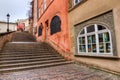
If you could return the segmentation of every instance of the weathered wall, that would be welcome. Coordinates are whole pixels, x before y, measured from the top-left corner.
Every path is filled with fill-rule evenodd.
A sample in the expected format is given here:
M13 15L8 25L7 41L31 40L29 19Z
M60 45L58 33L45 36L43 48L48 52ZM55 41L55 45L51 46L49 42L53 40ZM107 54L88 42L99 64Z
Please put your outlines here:
M40 41L47 41L49 43L53 44L55 48L56 47L58 50L59 48L65 52L69 52L70 50L69 34L68 23L68 13L67 15L68 7L68 1L66 0L54 0L50 2L49 1L51 0L47 0L49 4L47 4L47 8L46 9L43 13L39 18L37 26L38 28L42 22L43 26L42 36L38 36L37 34L37 40ZM50 33L50 26L51 20L54 16L58 15L60 17L61 21L61 31L56 33L52 35ZM39 7L43 2L44 1L39 1ZM48 19L48 28L47 25L45 23Z
M4 35L1 35L0 33L0 53L2 49L3 48L5 43L8 42L10 42L12 38L12 35L15 33L4 33Z
M75 38L74 25L75 25L82 22L97 16L101 14L105 13L111 10L113 11L113 15L114 29L113 29L115 36L116 37L112 39L115 39L115 43L118 45L115 45L116 51L119 58L120 56L120 44L119 46L120 42L120 35L119 37L120 31L120 22L119 24L120 20L120 0L87 0L83 3L80 3L82 4L76 6L75 9L73 6L69 11L69 24L70 36L71 50L74 55L76 53L75 48ZM74 59L81 62L92 65L104 68L110 70L118 72L120 72L120 60L118 59L106 59L108 58L104 59L103 58L83 57L73 57L73 59Z

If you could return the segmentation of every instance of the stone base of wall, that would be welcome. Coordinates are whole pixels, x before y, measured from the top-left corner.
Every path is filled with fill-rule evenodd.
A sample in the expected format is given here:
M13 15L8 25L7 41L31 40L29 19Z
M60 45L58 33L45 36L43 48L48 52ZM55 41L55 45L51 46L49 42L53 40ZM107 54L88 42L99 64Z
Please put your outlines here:
M79 64L82 65L80 64L87 65L89 67L102 70L108 72L115 74L120 75L120 68L119 70L120 63L120 59L110 59L112 60L108 59L97 59L99 58L95 59L97 58L93 58L79 57L74 57L73 59L75 63Z
M69 51L66 50L66 51L61 48L58 46L56 46L58 45L54 43L50 41L51 42L46 42L51 46L59 53L66 59L68 60L72 60L72 58L73 54Z

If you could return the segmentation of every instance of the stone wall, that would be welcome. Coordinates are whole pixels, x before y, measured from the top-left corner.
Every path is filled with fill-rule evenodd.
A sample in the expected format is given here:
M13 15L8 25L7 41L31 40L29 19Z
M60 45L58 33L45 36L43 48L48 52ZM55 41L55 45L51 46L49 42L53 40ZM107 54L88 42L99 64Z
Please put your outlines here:
M113 55L116 56L117 56L116 42L115 31L114 26L113 13L112 11L108 11L108 12L102 14L92 18L88 19L88 20L75 25L75 46L76 50L75 50L77 54L78 49L77 51L78 47L77 49L77 45L76 41L77 43L77 38L79 33L84 27L94 24L98 24L103 25L110 30L112 38L112 40L113 48L112 46L113 51Z
M12 38L13 33L8 33L10 34L6 33L3 35L4 34L0 35L0 53L3 47L6 42L10 42Z

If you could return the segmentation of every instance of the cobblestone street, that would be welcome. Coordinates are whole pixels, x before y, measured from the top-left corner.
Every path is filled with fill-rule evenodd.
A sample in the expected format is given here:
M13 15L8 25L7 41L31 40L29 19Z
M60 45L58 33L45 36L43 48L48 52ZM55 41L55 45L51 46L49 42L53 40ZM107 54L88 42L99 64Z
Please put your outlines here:
M120 80L120 76L118 76L108 73L98 70L89 68L85 66L74 64L70 64L66 65L58 66L46 68L37 69L22 71L16 72L4 73L0 74L0 80Z

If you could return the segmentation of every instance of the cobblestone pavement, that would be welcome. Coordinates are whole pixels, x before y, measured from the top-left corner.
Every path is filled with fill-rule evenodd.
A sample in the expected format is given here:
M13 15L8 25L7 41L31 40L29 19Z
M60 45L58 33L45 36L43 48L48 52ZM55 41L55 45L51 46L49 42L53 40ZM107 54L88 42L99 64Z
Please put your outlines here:
M0 80L120 80L120 76L115 75L101 71L100 70L92 69L88 68L88 67L75 64L70 64L66 65L58 66L46 68L37 69L22 71L16 72L4 73L0 73Z

